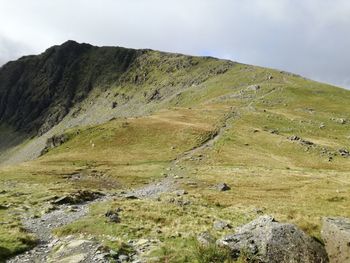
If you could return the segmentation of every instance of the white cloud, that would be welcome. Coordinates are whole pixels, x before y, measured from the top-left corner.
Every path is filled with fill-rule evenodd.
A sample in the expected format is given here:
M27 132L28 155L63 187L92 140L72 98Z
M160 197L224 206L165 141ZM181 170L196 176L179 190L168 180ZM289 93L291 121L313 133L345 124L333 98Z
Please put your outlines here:
M17 58L23 55L23 54L30 53L32 50L22 43L11 40L0 35L0 66L6 62L15 58Z
M0 0L0 62L17 57L23 54L40 52L52 45L61 43L69 39L100 45L116 45L137 48L148 48L199 55L209 54L247 63L278 68L298 73L312 78L350 87L348 64L350 53L348 49L350 42L350 1L346 0L252 0L248 1L238 0L127 0L36 0L32 1L22 0Z

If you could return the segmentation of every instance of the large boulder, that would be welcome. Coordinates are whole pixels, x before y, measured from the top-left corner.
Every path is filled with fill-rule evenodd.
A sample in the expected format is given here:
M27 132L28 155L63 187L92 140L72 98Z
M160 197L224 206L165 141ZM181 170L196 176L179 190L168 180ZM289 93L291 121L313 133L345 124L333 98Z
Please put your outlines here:
M301 230L294 225L290 224L276 222L272 216L262 216L257 219L243 226L236 229L236 233L227 236L217 241L218 245L229 249L233 258L236 259L240 257L242 252L247 257L254 262L269 263L324 263L329 261L324 247L318 242L307 235Z
M325 242L327 252L331 263L341 263L350 262L350 219L344 218L324 218L323 220L322 233L322 237Z

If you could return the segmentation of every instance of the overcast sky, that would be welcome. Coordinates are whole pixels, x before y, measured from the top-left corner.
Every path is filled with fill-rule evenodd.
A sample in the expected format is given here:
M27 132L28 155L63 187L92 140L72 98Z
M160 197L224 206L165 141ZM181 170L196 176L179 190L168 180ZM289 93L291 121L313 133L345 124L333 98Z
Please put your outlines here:
M27 54L36 54L55 44L59 44L69 39L100 45L110 45L137 48L147 48L196 55L209 55L245 63L281 69L300 74L310 78L350 88L350 0L143 0L0 0L0 64Z

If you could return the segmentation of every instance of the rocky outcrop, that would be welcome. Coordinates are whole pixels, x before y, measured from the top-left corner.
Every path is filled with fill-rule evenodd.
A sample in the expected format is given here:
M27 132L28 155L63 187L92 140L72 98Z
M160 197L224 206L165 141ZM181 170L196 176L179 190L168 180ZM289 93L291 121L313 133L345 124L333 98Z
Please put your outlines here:
M62 134L58 135L55 135L47 139L45 147L41 152L41 156L42 155L46 153L51 149L52 149L61 145L69 140L69 136L66 134Z
M54 197L52 201L51 200L51 204L57 205L70 204L78 204L90 201L92 201L99 198L103 196L103 194L99 192L94 192L86 190L80 190L76 192L66 195L64 195L60 197Z
M269 263L288 263L292 262L305 263L324 263L329 261L325 249L321 244L310 237L294 225L290 224L276 222L271 216L262 216L257 219L244 226L237 228L235 234L228 235L217 241L218 245L229 249L233 258L235 259L239 258L242 252L251 260L254 262Z
M325 243L326 249L331 263L341 263L350 262L350 219L344 218L324 218L323 220L322 233L322 237Z
M43 134L63 119L74 105L84 99L92 89L98 86L111 84L119 81L120 76L125 73L133 62L144 51L114 47L97 47L87 44L80 44L74 41L67 41L61 45L51 47L40 55L23 57L16 61L9 62L0 68L0 122L23 132L31 134Z
M299 136L294 135L287 138L291 141L296 141L303 145L310 146L314 145L314 143L310 141L305 140L299 137Z

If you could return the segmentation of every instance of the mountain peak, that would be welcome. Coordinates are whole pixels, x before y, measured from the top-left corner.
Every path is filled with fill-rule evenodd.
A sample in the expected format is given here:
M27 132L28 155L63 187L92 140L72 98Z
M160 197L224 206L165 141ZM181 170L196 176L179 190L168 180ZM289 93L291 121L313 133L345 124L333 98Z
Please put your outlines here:
M57 51L61 52L66 53L74 52L75 53L79 51L84 51L89 49L93 47L92 45L85 43L79 43L73 40L68 40L59 45L55 45L47 49L44 53L49 53Z
M74 40L68 40L64 42L60 45L59 46L63 48L68 48L80 46L88 46L92 47L92 45L87 43L80 43Z

